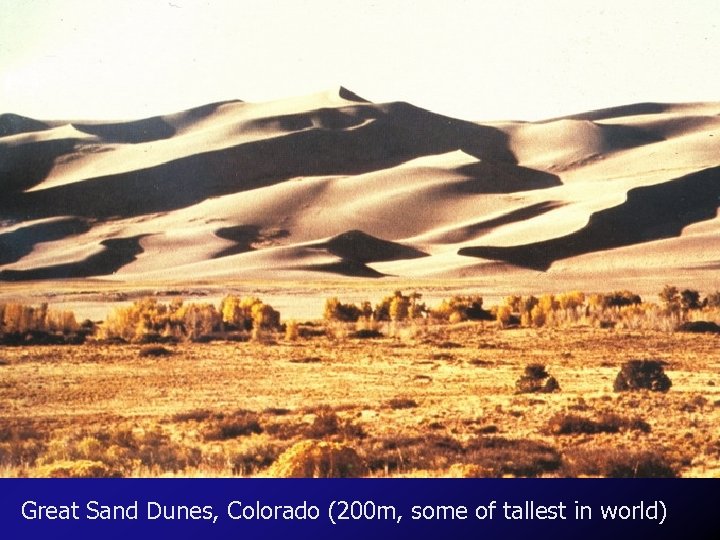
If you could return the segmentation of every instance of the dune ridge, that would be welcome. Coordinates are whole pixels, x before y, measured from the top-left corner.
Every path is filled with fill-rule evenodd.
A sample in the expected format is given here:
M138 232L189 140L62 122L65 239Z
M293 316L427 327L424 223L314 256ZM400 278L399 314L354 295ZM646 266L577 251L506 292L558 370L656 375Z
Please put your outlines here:
M19 281L101 277L118 280L163 279L177 280L338 276L368 278L485 278L514 276L518 279L597 281L599 287L624 273L660 283L662 271L688 274L712 284L715 279L720 191L720 103L672 104L638 103L536 122L481 123L452 119L404 102L371 103L343 86L317 94L261 103L234 100L209 104L172 114L115 122L37 120L10 113L0 115L0 280Z

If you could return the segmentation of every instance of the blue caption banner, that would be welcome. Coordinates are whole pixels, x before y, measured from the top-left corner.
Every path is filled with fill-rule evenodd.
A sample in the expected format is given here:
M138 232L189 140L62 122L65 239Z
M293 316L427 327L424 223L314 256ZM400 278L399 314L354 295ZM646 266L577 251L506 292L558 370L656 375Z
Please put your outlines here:
M435 538L448 536L458 538L559 538L669 538L720 539L718 482L714 480L516 480L373 479L353 480L166 479L60 480L5 479L0 480L0 520L4 538L102 539L127 538L325 538L337 535L343 538Z

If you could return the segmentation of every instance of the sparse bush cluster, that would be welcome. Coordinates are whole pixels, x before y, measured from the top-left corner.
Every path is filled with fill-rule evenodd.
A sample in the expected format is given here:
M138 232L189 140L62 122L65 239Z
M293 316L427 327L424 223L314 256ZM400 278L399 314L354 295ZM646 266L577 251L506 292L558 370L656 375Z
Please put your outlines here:
M720 292L712 293L703 299L698 291L690 289L680 290L673 286L666 286L658 295L660 303L644 302L639 295L627 290L608 293L599 293L587 295L579 291L568 292L555 295L548 294L537 297L533 296L508 296L503 303L493 308L495 317L501 327L506 328L515 326L532 327L559 327L577 324L605 328L623 328L635 330L684 330L683 321L704 321L710 319L720 320Z
M651 431L649 424L640 418L631 418L625 417L612 413L605 413L600 415L596 418L591 418L575 414L557 413L549 419L547 427L548 432L554 435L590 434L605 433L618 433L622 431L638 431L646 433Z
M22 453L16 446L11 462L23 459L19 466L36 466L34 476L59 477L104 477L127 476L141 469L158 472L171 471L178 472L198 465L202 459L200 449L172 441L169 435L158 427L151 429L138 429L122 426L114 426L113 428L96 431L79 430L61 437L50 440L37 441L35 437L25 438L16 434L10 442L16 445L22 442L35 441L36 447L32 453ZM10 456L0 461L7 464Z
M78 343L83 341L86 334L92 330L92 325L81 325L77 323L73 312L49 309L48 304L44 303L37 307L13 303L0 304L0 343L9 345L29 343Z
M610 447L595 447L591 448L579 448L567 451L560 472L562 476L575 477L581 477L585 476L615 478L674 478L678 475L676 469L662 451L656 450L629 450Z
M490 312L483 309L483 298L480 296L454 296L450 298L443 300L438 307L430 310L430 315L432 319L440 321L446 321L452 324L469 320L493 320L493 316Z
M459 464L463 464L472 468L472 476L498 477L506 475L534 477L557 470L561 464L561 454L556 448L541 442L523 439L507 439L503 437L494 437L479 436L465 443L444 435L429 435L422 437L396 437L373 440L366 450L368 468L372 471L391 473L416 470L448 469Z
M154 298L146 298L136 301L130 306L114 309L100 329L99 335L100 339L118 339L135 342L155 342L189 340L198 341L220 337L227 337L229 333L253 331L256 335L260 330L278 330L280 326L280 314L269 305L254 297L242 298L227 296L222 300L219 310L211 304L184 303L181 299L176 299L168 304L162 303Z
M323 316L325 320L342 322L375 321L402 321L415 319L423 316L428 312L425 304L420 302L422 295L418 293L412 293L406 296L399 289L391 296L386 297L373 308L369 301L364 301L359 304L343 304L335 296L326 300Z

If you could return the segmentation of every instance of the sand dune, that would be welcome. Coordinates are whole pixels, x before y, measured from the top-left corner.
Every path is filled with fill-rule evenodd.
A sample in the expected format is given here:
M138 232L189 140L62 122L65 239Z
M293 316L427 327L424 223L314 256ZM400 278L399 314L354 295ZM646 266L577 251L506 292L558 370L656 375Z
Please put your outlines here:
M379 278L383 276L533 280L566 289L568 279L604 287L625 272L646 283L662 282L668 269L714 284L719 257L707 255L717 251L720 168L720 103L628 105L538 122L474 123L445 117L404 102L372 104L343 87L312 95L263 103L231 101L210 104L174 114L121 122L35 120L8 113L0 117L0 280L50 280L96 276L122 280L177 280L342 276Z
M3 114L0 114L0 137L4 137L24 133L39 131L49 129L50 126L37 120L10 113Z

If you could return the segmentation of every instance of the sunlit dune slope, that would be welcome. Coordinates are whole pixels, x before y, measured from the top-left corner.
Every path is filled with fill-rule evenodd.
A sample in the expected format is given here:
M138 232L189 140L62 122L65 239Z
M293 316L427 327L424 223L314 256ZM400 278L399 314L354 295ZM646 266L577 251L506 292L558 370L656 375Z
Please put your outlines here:
M489 279L498 274L571 287L573 280L607 286L619 275L660 282L667 276L685 272L712 285L720 263L718 206L720 201L720 103L630 105L539 122L474 123L445 117L403 102L372 104L343 88L314 95L265 103L234 101L210 104L175 114L132 121L105 122L37 120L9 113L0 115L0 279L18 281L104 276L116 279L295 278L326 276Z

